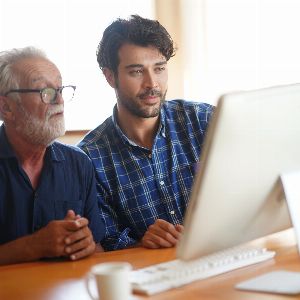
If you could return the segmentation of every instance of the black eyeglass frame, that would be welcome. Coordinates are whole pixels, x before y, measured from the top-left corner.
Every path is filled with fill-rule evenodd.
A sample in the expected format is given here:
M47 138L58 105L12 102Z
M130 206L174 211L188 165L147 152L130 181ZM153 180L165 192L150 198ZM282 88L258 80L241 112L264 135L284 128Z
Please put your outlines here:
M56 102L57 96L58 93L62 94L62 90L65 88L72 87L73 89L73 96L74 96L76 90L76 86L72 85L68 85L66 86L62 86L58 88L46 87L42 89L14 89L10 90L4 94L5 98L8 94L13 93L33 93L35 92L40 94L41 100L43 103L48 104L52 104ZM55 91L54 97L49 102L45 102L43 98L43 92L48 89L51 89ZM69 101L72 100L73 97L69 100Z

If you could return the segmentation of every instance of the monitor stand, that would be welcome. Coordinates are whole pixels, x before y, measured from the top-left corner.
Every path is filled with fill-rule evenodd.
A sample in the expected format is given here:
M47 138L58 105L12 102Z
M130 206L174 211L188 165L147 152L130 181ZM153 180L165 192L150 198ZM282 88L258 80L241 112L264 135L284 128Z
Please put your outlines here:
M289 211L290 216L294 229L297 241L299 256L300 254L300 171L296 171L294 172L284 173L280 175L280 179L279 182L281 182L281 187L286 199Z

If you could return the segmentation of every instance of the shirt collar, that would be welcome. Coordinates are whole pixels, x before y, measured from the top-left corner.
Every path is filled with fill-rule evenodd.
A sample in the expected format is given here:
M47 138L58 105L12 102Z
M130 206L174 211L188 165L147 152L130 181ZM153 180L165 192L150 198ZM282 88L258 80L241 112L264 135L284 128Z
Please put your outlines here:
M166 103L165 101L161 108L160 115L160 122L161 122L159 131L162 136L165 137L166 137L166 125L165 127L166 121Z
M134 146L138 146L138 145L129 139L123 132L119 126L117 122L117 105L115 105L113 110L112 121L118 133L124 142L126 142ZM164 137L166 136L165 133L165 104L163 104L163 105L160 112L160 124L159 129L157 135L160 134Z
M58 146L61 143L57 142L53 142L50 146L47 147L47 152L50 152L51 159L54 161L64 161L65 159L64 153L61 150Z
M8 140L7 137L5 130L5 126L3 123L0 127L0 158L3 158L16 157L15 153ZM57 146L58 142L54 142L49 146L47 148L46 153L49 153L50 158L54 161L61 161L65 160L65 158L63 153Z

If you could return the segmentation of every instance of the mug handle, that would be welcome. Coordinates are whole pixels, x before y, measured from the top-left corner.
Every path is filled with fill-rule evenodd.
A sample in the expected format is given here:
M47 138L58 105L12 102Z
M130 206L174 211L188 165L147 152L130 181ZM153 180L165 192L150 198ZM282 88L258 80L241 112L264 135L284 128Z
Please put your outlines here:
M94 277L92 273L90 271L85 278L85 283L86 289L90 297L94 300L99 300L99 298L92 295L92 293L90 287L90 283L91 281Z

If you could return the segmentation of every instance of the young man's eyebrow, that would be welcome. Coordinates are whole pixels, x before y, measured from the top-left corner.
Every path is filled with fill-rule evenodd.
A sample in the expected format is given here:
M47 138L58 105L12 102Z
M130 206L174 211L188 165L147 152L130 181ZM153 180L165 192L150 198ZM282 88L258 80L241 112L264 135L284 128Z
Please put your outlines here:
M167 61L162 61L155 64L156 65L166 65L167 63Z
M124 67L127 69L132 68L141 68L145 66L142 64L131 64ZM163 65L167 64L167 61L160 61L162 62L158 62L153 65L157 66L159 65Z
M133 68L140 68L144 66L145 65L139 64L132 64L125 66L126 69Z

